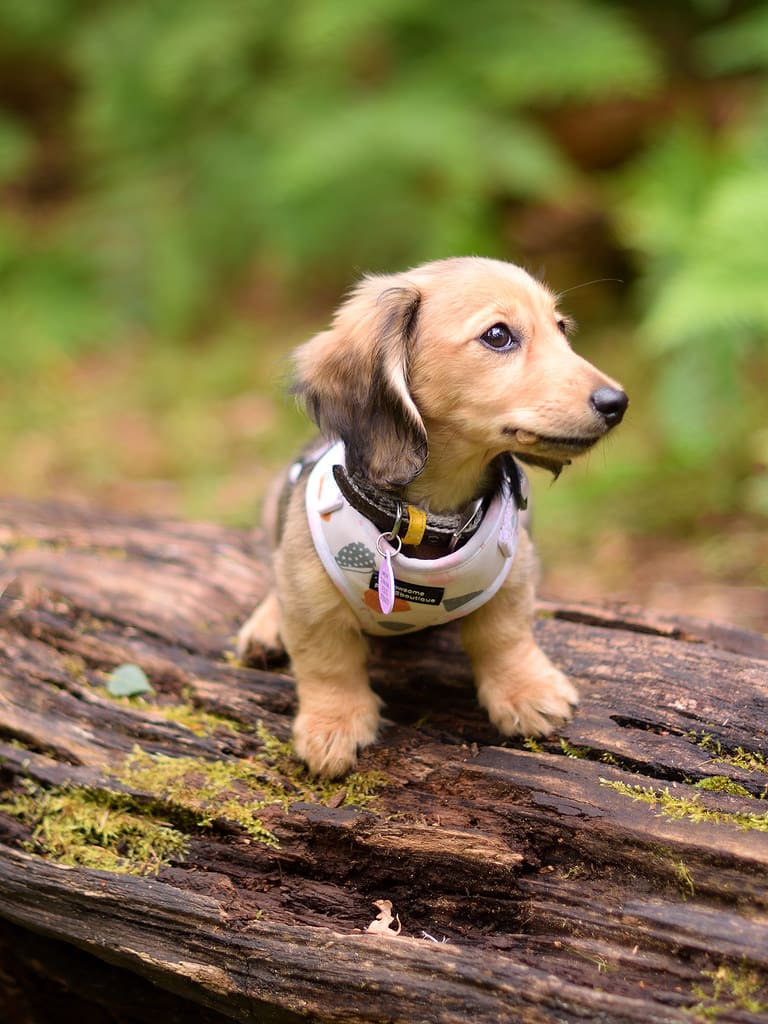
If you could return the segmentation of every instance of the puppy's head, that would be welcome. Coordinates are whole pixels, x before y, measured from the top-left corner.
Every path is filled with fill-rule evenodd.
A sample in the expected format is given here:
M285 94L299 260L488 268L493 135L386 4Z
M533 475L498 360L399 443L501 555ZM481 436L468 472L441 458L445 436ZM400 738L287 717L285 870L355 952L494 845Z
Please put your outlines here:
M573 352L567 338L569 322L558 310L555 296L516 265L480 258L459 258L426 264L400 275L364 278L337 313L331 329L313 338L297 352L298 386L309 410L325 434L345 441L349 467L383 488L407 485L424 467L431 438L453 445L462 457L489 460L504 450L555 471L591 446L622 419L628 400L619 385Z

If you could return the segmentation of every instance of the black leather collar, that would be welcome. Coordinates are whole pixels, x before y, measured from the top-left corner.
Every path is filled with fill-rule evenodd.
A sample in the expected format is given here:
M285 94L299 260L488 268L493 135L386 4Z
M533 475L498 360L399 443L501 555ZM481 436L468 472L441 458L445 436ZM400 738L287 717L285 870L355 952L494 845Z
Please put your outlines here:
M366 480L356 475L350 475L343 465L333 465L333 476L344 498L383 533L404 537L407 533L410 525L409 505L405 500L392 493L379 489ZM450 549L455 548L459 542L464 543L476 532L491 501L490 497L471 502L458 512L448 514L426 513L426 525L420 544L446 546ZM495 461L498 471L497 489L507 484L511 489L517 508L523 510L528 506L523 491L523 472L511 455L504 453Z

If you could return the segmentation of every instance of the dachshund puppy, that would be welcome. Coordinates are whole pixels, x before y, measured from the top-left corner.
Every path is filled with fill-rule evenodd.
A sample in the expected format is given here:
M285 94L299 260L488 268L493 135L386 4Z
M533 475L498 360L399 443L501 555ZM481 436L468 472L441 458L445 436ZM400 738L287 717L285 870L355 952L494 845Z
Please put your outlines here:
M401 274L364 277L337 312L331 328L308 341L296 352L297 390L326 440L292 467L271 515L276 586L240 631L238 650L243 659L284 644L293 665L299 704L293 730L296 751L313 773L336 777L354 766L358 750L375 742L381 703L368 684L366 633L397 635L461 616L461 639L472 663L479 700L502 735L543 735L568 719L579 698L573 685L539 648L532 636L535 557L522 520L526 487L519 460L557 472L621 421L629 401L619 385L572 351L568 340L569 320L558 311L556 296L517 266L485 258L457 258L429 263Z

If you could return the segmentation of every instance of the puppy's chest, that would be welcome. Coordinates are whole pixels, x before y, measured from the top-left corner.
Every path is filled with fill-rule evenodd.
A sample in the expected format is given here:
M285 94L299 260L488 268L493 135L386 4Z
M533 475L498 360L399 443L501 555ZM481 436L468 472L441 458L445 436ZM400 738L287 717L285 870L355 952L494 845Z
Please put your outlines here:
M404 552L392 553L379 529L346 501L334 479L333 467L344 462L344 445L336 444L319 459L308 478L306 490L306 508L309 526L317 552L326 570L355 613L365 633L383 635L411 632L444 623L471 613L489 600L503 583L514 559L518 536L518 509L510 489L502 487L492 500L477 531L461 548L435 558L413 558ZM389 549L394 590L391 612L382 611L383 574L389 572L384 560Z

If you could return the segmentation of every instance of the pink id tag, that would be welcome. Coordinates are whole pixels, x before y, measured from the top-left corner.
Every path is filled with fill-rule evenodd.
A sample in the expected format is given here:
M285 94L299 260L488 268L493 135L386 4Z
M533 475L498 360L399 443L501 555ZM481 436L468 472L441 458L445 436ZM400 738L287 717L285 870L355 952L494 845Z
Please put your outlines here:
M498 536L498 545L505 558L511 558L515 555L518 543L518 512L516 507L510 502L504 512Z
M388 541L392 534L383 534L378 537L376 546L378 552L382 557L382 561L379 567L378 576L378 597L380 609L384 615L389 615L393 610L395 599L395 579L392 564L392 556L398 553L402 544L399 538L395 538L398 543L397 549L391 547Z
M395 596L395 580L391 562L392 550L388 545L386 545L378 576L378 597L381 610L384 615L388 615L393 611Z

